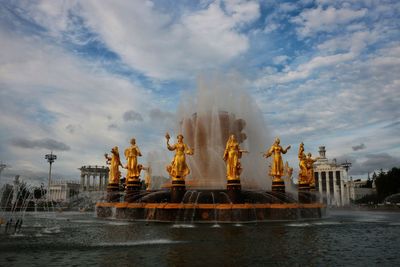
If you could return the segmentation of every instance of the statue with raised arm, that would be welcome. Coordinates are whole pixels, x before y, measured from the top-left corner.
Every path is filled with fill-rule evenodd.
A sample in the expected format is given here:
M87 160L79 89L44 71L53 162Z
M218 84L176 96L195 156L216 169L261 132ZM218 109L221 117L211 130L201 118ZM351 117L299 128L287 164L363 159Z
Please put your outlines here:
M231 135L228 140L226 144L226 147L224 152L223 159L226 163L226 174L227 180L239 180L240 178L240 174L242 170L240 162L240 158L242 157L242 153L248 152L244 150L241 150L239 144L236 139L235 135Z
M299 166L300 170L299 173L299 183L303 183L302 184L308 183L307 163L307 159L305 154L304 151L304 143L302 142L299 147L298 157L299 161Z
M312 158L312 154L308 152L306 160L307 174L307 179L309 183L310 187L315 187L315 182L314 171L313 164L320 158L318 157L314 159Z
M262 155L267 158L271 156L273 156L271 172L271 174L274 178L274 180L281 180L281 178L284 174L284 167L282 158L282 154L286 154L287 152L291 147L290 145L284 149L280 146L280 139L277 137L275 140L274 144Z
M111 157L107 154L104 155L107 161L106 160L107 165L110 165L109 170L109 184L119 184L120 176L121 178L121 173L119 169L120 166L124 168L124 167L121 162L120 159L119 151L117 146L116 146L112 148L111 153Z
M173 179L184 179L190 172L190 170L186 162L186 154L191 155L195 154L194 153L193 149L190 149L183 141L184 138L182 134L177 135L177 143L172 145L169 144L170 137L168 133L166 134L167 146L168 150L173 151L175 151L175 155L170 165L167 166L167 170L170 175Z
M129 148L125 149L124 153L127 161L126 168L127 169L126 180L129 181L133 179L137 179L139 178L141 169L139 168L138 161L138 157L142 155L137 145L136 146L136 141L133 137L130 141L131 145Z

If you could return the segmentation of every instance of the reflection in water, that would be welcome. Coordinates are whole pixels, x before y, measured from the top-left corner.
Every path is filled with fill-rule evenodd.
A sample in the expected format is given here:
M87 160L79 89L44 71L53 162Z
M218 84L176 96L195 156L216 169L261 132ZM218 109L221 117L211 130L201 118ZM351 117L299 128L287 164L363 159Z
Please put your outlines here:
M174 227L170 224L135 222L118 222L93 218L93 214L76 214L62 213L63 219L56 221L58 230L47 234L42 233L51 218L36 218L27 213L24 227L19 235L6 235L0 227L0 266L19 266L36 264L41 266L52 265L57 266L64 265L133 266L143 265L148 266L262 266L269 265L293 266L303 265L310 266L375 265L379 264L392 266L400 264L400 259L396 256L400 248L400 213L368 212L335 212L328 219L298 222L278 222L236 225L232 224L219 224L219 227L213 227L207 224L197 224L192 227ZM366 218L373 218L367 222Z

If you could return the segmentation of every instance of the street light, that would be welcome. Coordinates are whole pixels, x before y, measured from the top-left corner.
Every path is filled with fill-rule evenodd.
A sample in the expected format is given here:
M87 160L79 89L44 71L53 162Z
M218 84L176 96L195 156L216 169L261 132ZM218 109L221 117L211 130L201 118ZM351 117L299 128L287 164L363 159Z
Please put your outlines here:
M46 154L45 157L49 163L50 164L49 171L48 189L49 190L50 190L51 180L51 172L52 164L57 158L57 156L53 154L52 155L52 150L50 154Z
M345 169L347 173L352 164L346 160L345 162L340 165L345 168Z
M0 177L1 179L1 174L3 170L7 167L7 165L1 162L0 163Z

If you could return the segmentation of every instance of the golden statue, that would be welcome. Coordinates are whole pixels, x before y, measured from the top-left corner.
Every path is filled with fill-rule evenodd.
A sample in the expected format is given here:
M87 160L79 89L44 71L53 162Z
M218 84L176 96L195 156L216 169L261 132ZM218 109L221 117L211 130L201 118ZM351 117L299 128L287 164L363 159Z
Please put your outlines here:
M304 152L304 143L302 142L299 147L298 157L299 161L299 169L300 167L299 176L299 183L305 184L308 183L308 177L307 164L307 160L306 156Z
M142 155L138 147L134 138L132 138L130 142L131 144L130 148L125 149L124 153L127 161L126 170L127 168L126 180L127 182L131 180L137 179L140 175L140 171L141 171L138 164L138 160L137 158Z
M267 158L273 155L273 159L272 163L271 174L274 178L275 181L281 181L281 178L284 174L284 170L282 156L281 154L286 154L288 150L289 150L291 146L290 145L285 149L283 149L280 145L280 140L277 136L274 143L267 152L262 155Z
M243 150L241 150L239 144L236 140L235 135L231 135L228 140L226 144L226 148L224 152L223 159L226 163L226 176L228 180L239 180L240 178L240 174L242 170L241 166L240 161L239 159L242 157L242 153L247 153L247 151Z
M307 179L310 185L310 187L315 187L315 182L314 171L313 164L320 158L318 157L314 159L312 158L312 154L308 152L306 160L307 172Z
M170 145L169 142L170 137L168 133L165 136L167 140L167 146L168 150L172 151L176 151L175 155L170 165L167 166L167 170L171 177L175 180L181 180L190 173L190 170L187 165L186 160L185 154L191 155L195 154L194 153L193 149L191 149L184 143L183 142L183 135L179 134L177 137L178 142L174 145Z
M121 172L119 170L120 165L123 169L124 167L120 160L119 151L117 146L116 146L112 148L111 153L112 153L111 157L106 154L104 155L107 161L107 165L110 165L109 170L109 184L119 184L119 181L121 176Z

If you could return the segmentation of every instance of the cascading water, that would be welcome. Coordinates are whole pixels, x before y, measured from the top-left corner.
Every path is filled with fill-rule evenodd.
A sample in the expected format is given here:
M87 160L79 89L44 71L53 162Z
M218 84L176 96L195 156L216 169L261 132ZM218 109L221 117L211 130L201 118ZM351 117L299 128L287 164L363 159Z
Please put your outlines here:
M270 189L271 181L266 177L268 163L260 154L273 142L266 128L262 113L255 102L245 90L242 82L234 74L223 77L207 79L200 78L196 97L188 96L183 96L178 114L179 127L176 132L184 134L185 142L194 149L195 154L187 159L191 170L191 175L187 177L187 184L197 189L222 189L226 187L225 163L222 158L228 136L234 134L244 150L251 152L244 154L241 160L243 168L241 183L244 189Z
M207 222L214 222L215 227L220 222L231 222L236 223L243 222L290 219L298 219L292 211L307 209L311 211L300 214L306 218L321 218L325 205L318 203L311 203L312 198L308 198L309 194L304 196L301 203L297 202L289 193L281 193L275 189L271 191L271 178L267 173L270 162L261 156L272 143L272 139L265 125L263 115L256 103L246 91L242 81L233 75L208 79L200 78L196 96L190 95L182 96L176 119L177 124L173 135L183 134L184 138L183 142L194 150L194 155L186 156L186 161L191 171L190 175L185 177L185 184L171 183L171 190L160 189L152 182L151 190L143 194L137 192L138 199L130 199L126 202L140 203L141 205L133 207L120 208L120 218L145 219L152 221L166 221L175 222L174 227L193 227L193 223L198 221ZM240 149L250 153L243 153L241 160L242 173L240 175L240 183L241 187L237 188L227 184L226 167L223 157L227 140L232 133L236 136L236 140L240 143ZM147 163L155 176L166 176L167 172L165 168L172 158L171 154L165 150L149 153ZM109 203L98 203L97 215L101 217L109 217ZM119 208L116 203L111 203L112 207ZM286 178L286 184L292 183Z

